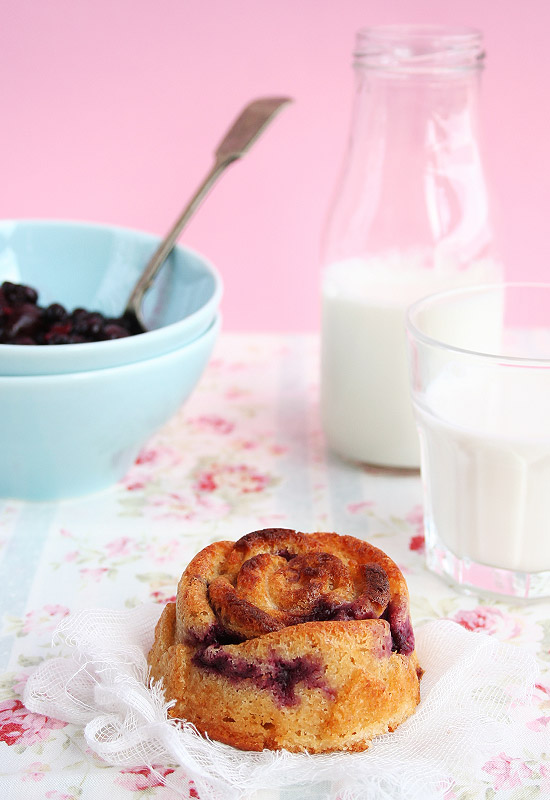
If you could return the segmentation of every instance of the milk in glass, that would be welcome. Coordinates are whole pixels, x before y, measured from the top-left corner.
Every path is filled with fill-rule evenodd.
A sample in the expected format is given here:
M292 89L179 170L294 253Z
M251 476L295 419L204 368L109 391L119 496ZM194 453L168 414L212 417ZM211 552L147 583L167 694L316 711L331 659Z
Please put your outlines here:
M456 556L501 569L530 573L550 570L550 368L549 364L535 368L510 365L506 368L475 368L471 365L446 369L427 387L424 401L417 408L421 435L426 497L425 517L431 534Z

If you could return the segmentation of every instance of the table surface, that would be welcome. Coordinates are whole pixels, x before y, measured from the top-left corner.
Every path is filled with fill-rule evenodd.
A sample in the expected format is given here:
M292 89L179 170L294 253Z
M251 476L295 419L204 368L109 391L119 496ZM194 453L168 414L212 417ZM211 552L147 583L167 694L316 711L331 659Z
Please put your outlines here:
M89 800L108 795L113 800L147 797L163 800L196 795L185 775L170 771L181 783L180 793L161 785L147 769L118 770L83 752L75 726L24 712L20 701L26 677L50 652L51 635L58 622L70 612L87 607L127 608L152 600L161 605L174 597L177 581L190 558L202 547L218 539L233 539L258 528L277 526L304 530L333 530L366 539L381 547L400 565L409 584L413 622L447 617L472 630L481 630L537 654L542 678L535 691L530 726L548 745L543 762L501 754L486 764L481 777L448 793L449 800L550 798L550 601L523 606L461 594L424 568L420 477L394 477L349 464L326 451L318 415L318 339L312 335L223 334L196 392L181 411L143 450L133 468L121 483L106 492L79 500L40 504L0 501L0 579L2 606L0 649L0 785L2 797L59 800Z

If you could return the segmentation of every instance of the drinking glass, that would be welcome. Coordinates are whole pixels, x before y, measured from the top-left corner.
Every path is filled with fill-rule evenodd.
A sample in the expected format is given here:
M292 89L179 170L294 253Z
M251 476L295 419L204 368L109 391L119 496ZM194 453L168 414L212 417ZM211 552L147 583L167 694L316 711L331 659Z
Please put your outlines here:
M505 283L445 291L425 298L410 306L407 317L408 349L413 406L421 443L421 469L424 497L427 567L467 589L527 599L550 596L550 284Z

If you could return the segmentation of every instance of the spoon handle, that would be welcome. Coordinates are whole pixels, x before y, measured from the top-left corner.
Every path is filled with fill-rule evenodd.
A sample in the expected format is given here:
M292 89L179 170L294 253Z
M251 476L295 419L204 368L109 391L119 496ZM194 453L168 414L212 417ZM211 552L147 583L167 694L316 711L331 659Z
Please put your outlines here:
M151 257L130 295L124 314L132 318L137 327L143 331L147 330L141 314L141 304L145 293L151 285L158 271L173 249L184 227L213 185L228 166L245 154L279 110L291 100L290 98L261 98L247 105L227 132L215 151L215 160L211 169L174 224Z

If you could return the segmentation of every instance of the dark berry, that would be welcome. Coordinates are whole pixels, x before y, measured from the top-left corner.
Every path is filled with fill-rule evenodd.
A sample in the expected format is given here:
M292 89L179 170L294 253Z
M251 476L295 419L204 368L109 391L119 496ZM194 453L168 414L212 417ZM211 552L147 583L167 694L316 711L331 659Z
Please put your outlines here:
M49 323L53 323L63 321L68 318L68 313L62 305L58 303L53 303L44 309L43 316L45 321Z
M32 303L36 305L38 300L38 293L35 289L31 287L25 286L26 299L28 303Z
M127 337L131 334L123 327L119 324L113 323L115 322L111 322L104 326L103 333L103 338L109 340L122 338Z
M24 303L13 310L6 327L8 336L12 339L22 336L31 336L39 329L41 314L40 309L35 305L28 303Z
M95 337L99 337L103 330L105 322L103 317L99 312L94 312L89 315L88 319L89 333Z
M2 284L2 289L6 299L13 306L18 306L27 303L36 304L38 298L38 294L35 289L24 285L16 284L7 281Z
M104 325L104 317L98 312L92 312L81 315L74 320L74 331L85 336L88 339L92 339L101 338Z
M59 333L55 333L50 335L46 335L46 343L49 345L67 344L71 343L70 340L70 336L67 334Z
M53 325L50 329L45 335L46 340L50 343L50 340L58 336L65 336L69 335L72 331L72 325L70 321L60 322Z
M86 317L87 317L88 313L86 310L80 307L76 307L71 314L71 317L74 322L76 322Z

